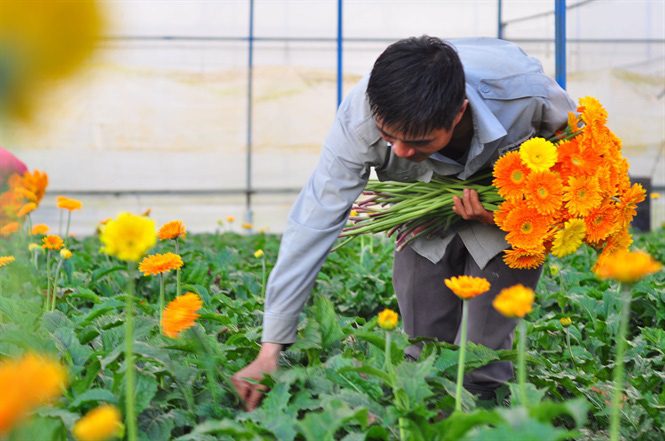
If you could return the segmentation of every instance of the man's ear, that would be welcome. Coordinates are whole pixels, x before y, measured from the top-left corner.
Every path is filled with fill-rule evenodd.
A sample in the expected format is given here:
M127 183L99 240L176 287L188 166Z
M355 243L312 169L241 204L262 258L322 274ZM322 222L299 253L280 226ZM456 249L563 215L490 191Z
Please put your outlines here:
M454 120L454 125L457 125L461 121L468 106L468 99L465 99L459 111Z

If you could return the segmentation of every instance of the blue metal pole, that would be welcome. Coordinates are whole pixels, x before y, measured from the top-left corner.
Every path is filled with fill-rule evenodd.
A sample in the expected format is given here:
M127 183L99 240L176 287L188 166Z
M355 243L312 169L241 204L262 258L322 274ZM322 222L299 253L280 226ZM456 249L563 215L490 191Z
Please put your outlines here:
M555 75L557 83L564 89L566 88L566 7L565 0L555 0L555 67L556 73Z
M253 221L252 203L251 199L252 195L252 133L253 111L252 103L253 97L253 56L254 34L254 0L250 0L249 4L250 8L249 13L248 57L247 97L247 106L246 161L246 185L245 192L246 198L245 221L251 225Z
M504 37L504 28L502 18L502 0L498 0L497 23L497 38L499 39L503 39Z
M343 24L343 0L338 0L337 4L338 8L337 21L337 108L341 104L343 97Z

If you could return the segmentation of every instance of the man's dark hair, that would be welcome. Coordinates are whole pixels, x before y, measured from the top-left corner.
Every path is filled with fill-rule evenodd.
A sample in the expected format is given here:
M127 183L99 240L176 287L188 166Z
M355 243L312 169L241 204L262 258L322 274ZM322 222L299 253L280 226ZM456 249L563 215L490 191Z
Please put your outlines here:
M456 115L459 111L465 98L465 79L462 64L454 48L438 38L424 35L401 40L390 45L376 60L371 73L367 89L367 94L372 114L392 129L413 136L420 136L436 129L450 129Z

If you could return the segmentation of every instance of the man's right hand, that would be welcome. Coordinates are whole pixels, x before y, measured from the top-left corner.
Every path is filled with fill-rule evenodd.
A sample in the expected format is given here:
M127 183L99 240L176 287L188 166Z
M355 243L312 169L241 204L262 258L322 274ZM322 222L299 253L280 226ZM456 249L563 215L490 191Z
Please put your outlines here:
M265 373L272 373L277 371L279 355L282 348L282 344L272 343L263 343L260 351L255 360L232 376L231 380L238 394L243 401L247 411L252 411L258 406L262 398L266 388L264 385L247 381L246 379L251 379L257 381L261 381Z

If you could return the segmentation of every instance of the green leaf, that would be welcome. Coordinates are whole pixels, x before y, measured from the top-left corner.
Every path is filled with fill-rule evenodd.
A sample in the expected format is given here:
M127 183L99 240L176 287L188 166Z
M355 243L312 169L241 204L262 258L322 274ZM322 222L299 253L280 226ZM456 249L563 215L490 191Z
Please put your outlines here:
M141 431L145 434L144 438L151 441L167 441L172 440L171 433L175 426L173 411L167 413L154 409L149 409L139 414L139 426L141 427Z
M332 303L329 299L318 294L314 299L314 304L312 308L312 313L314 318L320 327L321 333L321 340L323 349L329 349L345 336L338 322L338 316Z
M442 435L441 441L455 441L459 440L470 430L478 426L489 425L495 426L503 422L503 418L493 410L481 409L477 409L470 413L455 412L441 422L436 425L435 431Z
M218 435L231 435L233 440L238 439L259 439L255 432L230 419L226 419L222 420L208 420L196 426L191 433L178 438L174 441L188 441L211 440L218 439L215 437L202 437L201 435L213 434Z
M390 375L386 372L380 369L367 365L360 366L347 366L340 368L338 372L342 373L348 371L362 373L374 376L383 381L386 385L390 385L391 383Z
M338 399L331 399L323 403L323 411L315 413L308 413L303 420L298 423L300 431L307 441L333 441L335 433L346 424L351 422L359 424L363 427L367 426L368 412L366 408L352 409L342 401Z
M573 418L577 427L583 427L587 419L587 413L590 406L584 398L581 397L576 399L566 401L561 403L557 403L549 401L545 401L529 408L529 415L541 422L546 422L551 423L556 418L563 414L566 414Z
M110 391L106 389L92 388L75 397L72 401L69 406L71 408L78 409L84 404L91 402L100 403L104 402L113 404L117 404L117 399L115 395Z
M249 419L255 421L275 435L278 440L292 441L297 434L295 425L298 409L288 407L288 405L291 395L289 392L289 385L285 383L278 383L272 388L263 401L260 408L249 414Z
M109 268L102 267L92 271L91 278L91 285L96 283L105 276L118 271L126 270L128 268L123 265L116 265L118 266L113 266Z
M426 380L432 373L432 366L434 362L434 354L426 359L418 362L404 361L395 368L396 379L396 388L403 391L408 399L406 410L413 410L420 406L424 405L426 399L432 395L433 393Z

